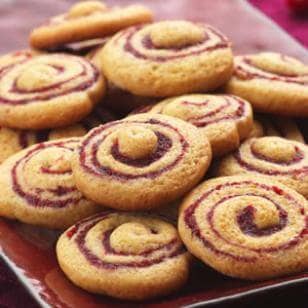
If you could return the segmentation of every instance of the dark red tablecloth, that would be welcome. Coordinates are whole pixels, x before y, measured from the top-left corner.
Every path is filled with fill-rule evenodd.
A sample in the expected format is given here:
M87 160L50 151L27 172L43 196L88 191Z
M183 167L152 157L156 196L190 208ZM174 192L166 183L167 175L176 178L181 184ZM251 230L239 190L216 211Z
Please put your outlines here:
M288 32L302 43L303 45L308 46L308 17L299 16L291 13L285 4L285 0L250 0L250 2L269 16ZM11 308L18 307L38 307L22 286L16 279L13 273L12 274L0 259L0 307L7 307ZM5 14L5 10L8 10L6 4L11 3L13 0L0 0L0 13ZM29 12L25 12L25 16L32 14L36 14L35 8L29 8ZM296 301L295 306L297 307L301 307L300 303ZM14 27L14 24L8 25L8 29ZM17 31L24 31L21 29L14 29ZM2 41L1 44L5 44L7 42ZM248 307L252 307L251 302ZM48 1L56 1L54 0L45 0ZM269 302L273 302L271 298ZM296 291L303 293L303 291Z

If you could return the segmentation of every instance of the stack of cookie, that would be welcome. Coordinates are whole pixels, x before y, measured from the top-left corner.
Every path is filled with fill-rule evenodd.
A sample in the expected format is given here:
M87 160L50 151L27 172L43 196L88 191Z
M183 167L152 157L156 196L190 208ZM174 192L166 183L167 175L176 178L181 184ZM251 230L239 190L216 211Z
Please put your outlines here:
M56 249L59 265L72 282L86 290L123 299L142 300L168 294L181 288L187 280L194 256L223 274L244 279L265 279L308 269L307 207L308 187L308 148L295 122L286 116L308 117L308 67L294 58L270 52L253 55L233 57L230 42L223 34L209 25L184 21L168 21L152 22L152 13L142 6L109 7L98 1L76 3L67 13L54 17L30 34L31 49L11 53L0 58L0 216L48 228L67 229L59 238ZM110 113L109 106L119 114Z

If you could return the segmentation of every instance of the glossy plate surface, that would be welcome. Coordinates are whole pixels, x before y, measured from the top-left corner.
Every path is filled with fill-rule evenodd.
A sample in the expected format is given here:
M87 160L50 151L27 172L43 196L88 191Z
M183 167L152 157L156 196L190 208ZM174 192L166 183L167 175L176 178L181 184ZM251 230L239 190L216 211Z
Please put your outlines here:
M128 303L101 296L92 295L76 287L67 280L58 267L55 256L54 247L58 233L18 223L0 219L0 236L1 256L13 270L29 291L40 304L45 307L81 307L85 308L104 307L127 307ZM233 46L236 53L246 53L267 50L277 51L298 57L308 63L308 52L288 35L243 0L157 0L142 1L156 12L156 19L180 19L185 18L190 20L207 22L214 25L227 35L233 42ZM142 307L175 307L184 305L193 307L218 302L228 301L233 298L244 296L301 283L308 282L308 272L263 282L249 282L229 278L215 272L204 266L198 265L192 271L190 279L185 288L173 295L144 303ZM70 1L26 0L6 2L7 13L0 22L2 41L8 43L0 45L0 52L5 52L26 46L27 34L31 28L44 20L49 16L63 11L70 5ZM23 31L12 32L4 29L13 23L15 28ZM129 0L108 1L108 3L129 4Z

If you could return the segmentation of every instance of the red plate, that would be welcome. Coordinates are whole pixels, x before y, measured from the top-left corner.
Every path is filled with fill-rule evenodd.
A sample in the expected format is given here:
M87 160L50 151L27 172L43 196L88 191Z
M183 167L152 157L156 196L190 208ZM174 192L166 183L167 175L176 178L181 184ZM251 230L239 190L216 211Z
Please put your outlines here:
M81 307L86 308L118 306L127 307L128 303L101 296L92 295L76 287L67 280L58 267L54 251L54 247L57 236L56 232L4 220L0 220L0 235L1 255L36 300L43 306L64 307ZM233 41L235 53L241 52L245 53L266 50L278 51L296 56L307 62L308 58L307 51L297 43L288 35L243 0L158 0L152 1L142 1L155 10L157 19L180 19L184 18L196 21L202 21L210 23L222 30ZM187 305L192 307L217 302L222 302L238 297L251 295L263 291L301 283L308 281L308 274L304 273L262 282L250 282L233 279L223 276L204 266L198 265L193 269L189 282L183 290L171 296L147 302L144 306L151 307L171 307ZM7 13L2 16L0 23L2 41L7 43L0 45L0 51L5 52L25 46L27 33L34 26L45 20L47 16L64 11L69 5L68 1L19 0L11 3L5 1ZM108 1L121 4L129 3L131 0ZM12 24L19 33L12 33L11 28Z

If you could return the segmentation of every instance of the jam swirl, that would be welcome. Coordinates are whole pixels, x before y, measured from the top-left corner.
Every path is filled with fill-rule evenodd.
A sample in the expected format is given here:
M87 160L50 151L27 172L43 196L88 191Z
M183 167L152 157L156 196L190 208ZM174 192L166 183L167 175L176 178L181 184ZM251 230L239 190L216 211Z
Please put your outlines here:
M33 57L33 52L30 50L21 50L6 55L1 57L0 62L0 77L5 70L9 69L18 64L23 63L29 59ZM2 62L3 60L3 64Z
M253 172L273 176L284 176L291 177L294 179L301 179L307 176L308 174L307 152L308 150L306 145L290 140L283 139L279 137L264 137L257 139L253 138L248 140L244 143L241 146L233 155L233 157L240 168L249 172ZM261 149L257 146L261 144Z
M259 180L241 179L234 177L225 177L214 181L208 185L191 201L186 206L180 218L183 223L190 231L193 237L199 241L215 255L242 262L255 262L264 255L274 254L293 249L304 242L307 229L307 222L306 205L301 196L297 197L289 191L284 190L283 186L271 185Z
M141 178L156 178L174 168L183 160L190 146L188 142L178 128L172 126L171 124L154 119L142 121L126 121L124 120L111 122L94 129L90 132L82 142L79 148L79 161L84 170L96 176L110 177L117 180L133 180ZM157 145L153 152L144 157L135 158L129 157L120 151L117 137L116 136L117 132L133 125L137 125L142 128L151 130L156 135L157 141ZM109 161L105 162L101 160L101 152L107 154ZM130 169L130 172L125 171L127 166L132 166L136 169Z
M230 42L217 30L207 25L197 25L202 27L204 35L202 39L194 44L190 44L176 47L172 46L163 48L155 46L151 38L151 25L144 26L137 26L129 28L116 35L112 44L121 45L124 50L136 58L144 60L148 60L156 62L162 62L179 59L200 54L230 47Z
M238 97L230 95L187 95L163 101L153 106L145 106L133 112L133 114L138 113L156 113L169 115L180 118L200 128L206 127L215 124L228 121L240 121L249 114L250 107L248 103Z
M72 172L69 165L69 160L80 139L76 138L71 138L64 141L41 143L30 148L14 165L11 171L12 186L13 190L19 197L26 201L27 205L34 207L38 207L63 208L80 202L83 198L82 194L76 189L72 179Z
M164 262L182 255L186 252L180 240L174 227L163 221L149 216L135 215L124 213L118 213L111 211L106 211L80 221L66 231L66 236L77 246L79 251L92 266L108 270L115 270L122 267L143 268ZM99 254L93 250L93 240L100 245ZM99 232L94 231L99 229ZM125 236L125 241L122 240Z
M269 69L268 70L255 64L252 57L248 56L240 56L235 58L235 65L234 76L238 79L243 80L262 79L271 81L275 81L284 82L290 84L295 84L303 86L308 86L308 69L306 73L300 73L292 72L294 73L284 72L286 73L280 72L274 72ZM290 62L289 58L282 55L277 55L276 53L275 58L279 57L279 62L288 65L292 66L292 62Z
M96 67L85 59L74 56L62 54L54 54L52 55L43 55L28 59L5 70L0 76L0 81L3 86L0 92L0 104L17 105L21 105L36 102L47 102L52 99L60 96L64 96L72 93L86 90L92 87L98 80L100 75ZM31 75L31 80L27 77Z

